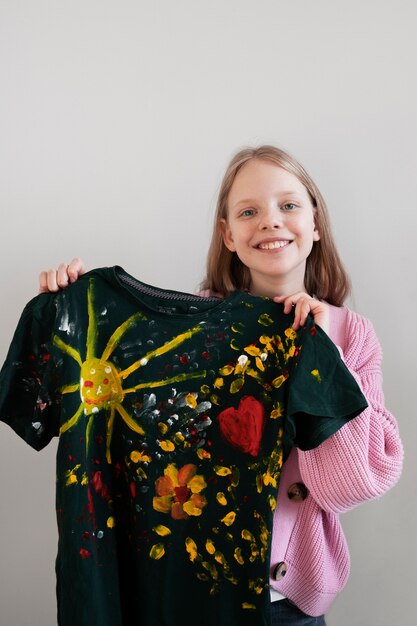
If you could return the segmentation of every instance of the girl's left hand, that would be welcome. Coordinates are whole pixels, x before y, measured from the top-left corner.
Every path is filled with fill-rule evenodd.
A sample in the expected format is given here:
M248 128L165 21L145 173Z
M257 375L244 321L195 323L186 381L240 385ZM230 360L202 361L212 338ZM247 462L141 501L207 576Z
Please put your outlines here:
M316 299L303 292L298 292L289 296L274 297L273 301L284 304L284 313L289 314L294 306L294 320L292 327L295 331L304 324L309 313L313 316L314 322L320 326L329 335L330 319L329 308L327 303Z

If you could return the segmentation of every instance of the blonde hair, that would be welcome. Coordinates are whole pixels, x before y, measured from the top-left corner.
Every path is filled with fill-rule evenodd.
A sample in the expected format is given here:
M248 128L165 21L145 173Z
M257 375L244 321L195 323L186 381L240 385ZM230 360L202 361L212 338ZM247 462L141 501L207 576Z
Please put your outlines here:
M253 159L270 161L296 176L308 191L313 207L315 224L320 236L319 240L314 242L312 250L306 261L305 279L304 283L307 292L336 306L341 306L350 293L350 280L336 248L331 229L330 220L325 202L317 186L301 164L286 152L271 145L263 145L257 148L246 148L238 152L230 161L222 181L218 197L212 238L207 257L207 274L201 285L201 289L207 289L225 295L233 291L249 289L250 283L250 271L240 260L236 253L228 250L224 243L220 225L222 219L228 220L228 196L237 174L246 163Z

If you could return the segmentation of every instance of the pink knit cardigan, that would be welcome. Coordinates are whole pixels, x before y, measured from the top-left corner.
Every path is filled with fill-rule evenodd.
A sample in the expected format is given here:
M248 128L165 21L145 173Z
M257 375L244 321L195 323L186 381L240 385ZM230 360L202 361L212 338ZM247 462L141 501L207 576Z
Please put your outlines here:
M378 497L390 489L399 479L402 467L403 449L395 419L384 407L381 367L381 348L370 321L347 309L330 306L330 337L341 350L345 363L359 384L368 402L368 408L315 449L307 452L293 449L283 468L274 521L271 562L271 572L277 563L284 562L287 567L286 575L278 582L271 579L271 586L296 604L305 613L316 616L326 613L336 596L346 584L350 568L350 557L339 519L339 513L349 510L364 501ZM298 482L304 483L310 492L305 500L297 503L288 498L288 486Z

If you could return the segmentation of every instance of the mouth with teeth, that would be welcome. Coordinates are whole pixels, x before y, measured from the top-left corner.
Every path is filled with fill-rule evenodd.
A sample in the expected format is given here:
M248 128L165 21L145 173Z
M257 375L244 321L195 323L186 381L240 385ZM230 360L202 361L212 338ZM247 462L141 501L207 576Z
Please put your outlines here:
M292 242L289 240L273 240L275 241L262 242L254 246L258 249L263 250L272 250L282 248L287 246Z

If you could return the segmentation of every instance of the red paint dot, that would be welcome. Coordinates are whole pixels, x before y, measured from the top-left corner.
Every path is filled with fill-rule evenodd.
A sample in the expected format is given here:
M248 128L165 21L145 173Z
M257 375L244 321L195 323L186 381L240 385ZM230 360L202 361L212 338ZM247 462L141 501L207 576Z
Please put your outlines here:
M204 351L202 354L203 358L207 360L207 362L210 358L210 354L208 352Z
M107 385L109 383L109 379L107 378L106 377L103 381L103 384Z
M179 359L182 364L188 364L189 362L189 358L185 355L181 355Z
M135 498L136 496L136 486L134 482L131 482L130 485L130 490L132 498Z
M88 387L89 388L93 387L93 381L88 380L84 382L84 387Z
M83 549L80 549L79 553L82 559L86 560L87 559L91 557L91 553L87 550Z

